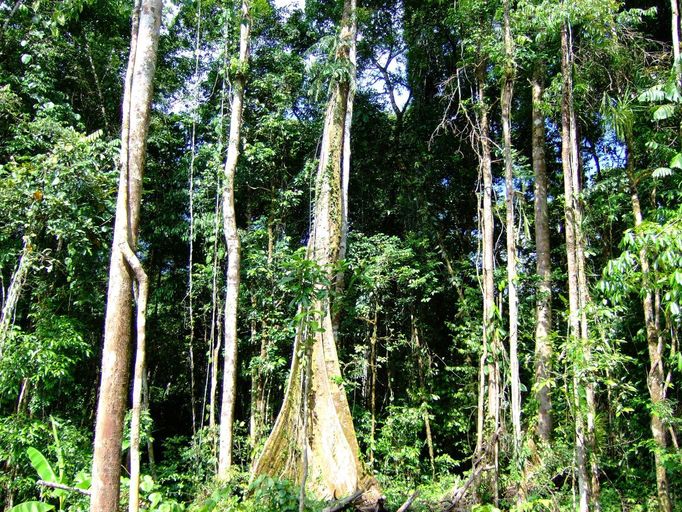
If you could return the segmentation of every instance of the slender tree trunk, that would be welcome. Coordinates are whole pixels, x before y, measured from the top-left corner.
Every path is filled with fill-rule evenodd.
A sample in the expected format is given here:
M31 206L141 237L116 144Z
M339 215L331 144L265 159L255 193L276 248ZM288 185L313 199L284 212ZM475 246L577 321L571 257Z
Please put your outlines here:
M504 25L505 67L502 89L501 105L502 123L504 144L503 151L505 171L506 207L506 229L507 263L509 331L509 345L513 439L514 456L518 461L521 445L521 405L520 382L518 352L518 302L516 285L517 275L517 259L514 202L513 163L512 149L511 116L514 80L515 75L514 50L511 29L509 7L509 0L504 0Z
M537 66L532 77L532 158L535 177L535 226L538 284L536 304L535 359L535 385L538 408L537 435L542 442L549 443L552 429L551 387L548 382L550 378L553 351L550 337L551 327L551 261L548 204L547 206L548 184L545 153L545 128L544 117L541 111L541 105L544 88L542 80L544 67Z
M129 512L138 512L139 508L140 462L140 434L142 403L142 392L145 369L146 347L146 313L148 294L148 281L147 276L138 259L127 244L122 246L126 260L134 274L136 286L136 307L137 311L136 322L136 349L134 369L132 407L130 434L130 475Z
M148 380L148 373L146 370L143 374L142 389L142 411L150 411L150 396ZM147 450L150 470L153 480L158 481L156 470L156 462L153 443L152 439L147 439Z
M308 336L306 322L298 327L294 348L291 371L281 410L261 455L254 465L254 475L265 474L280 478L287 478L300 485L305 475L306 486L317 498L326 499L348 495L359 489L365 490L364 501L375 501L378 497L378 484L367 472L359 458L359 449L345 392L339 381L341 376L329 300L328 296L321 299L313 299L312 310L319 312L316 322L321 326ZM343 78L333 83L326 113L316 183L314 218L307 249L307 257L315 262L333 277L333 265L338 261L342 227L342 162L350 80ZM345 0L340 37L336 59L351 65L349 53L353 31L352 26L355 15L355 0ZM310 369L310 395L302 396L300 382L306 367ZM311 345L308 365L304 364L306 348ZM300 417L305 405L306 417Z
M227 246L228 267L227 274L227 285L225 309L225 350L219 448L218 478L225 481L229 476L229 471L232 464L233 422L236 397L237 359L237 312L240 270L240 245L234 205L234 179L239 154L240 134L242 122L243 102L249 54L250 35L249 0L243 0L241 10L239 64L239 69L233 82L232 105L228 151L225 167L225 186L223 197L224 232Z
M494 324L495 312L494 263L494 223L492 206L493 192L492 160L489 133L489 110L485 94L485 62L478 65L477 71L479 112L478 119L479 165L483 183L482 234L482 284L483 306L483 347L479 371L479 386L477 432L477 441L474 460L478 460L484 449L484 437L486 430L492 445L488 451L490 456L485 465L494 467L493 474L488 480L496 502L498 495L498 437L496 433L499 426L500 394L499 356L500 352L499 341ZM487 404L485 397L487 388Z
M126 405L131 335L132 295L134 272L125 256L125 251L133 252L137 242L144 162L162 9L162 0L138 0L133 11L131 49L124 91L120 171L119 186L109 280L100 389L95 434L92 476L92 492L90 508L91 512L114 512L118 510L122 434Z
M2 357L5 343L14 322L16 309L28 275L32 262L34 249L31 244L30 236L24 236L23 246L16 269L12 275L0 316L0 360Z
M377 374L377 354L378 332L378 305L375 300L374 307L374 314L372 324L372 332L370 336L370 359L369 363L370 367L370 431L369 454L369 464L372 468L374 464L374 458L376 431L376 396Z
M578 191L574 189L574 177L578 171L573 145L575 141L572 131L572 72L571 45L568 26L564 25L561 32L563 88L562 105L562 160L564 179L566 248L567 255L569 298L569 335L573 342L584 341L582 337L579 281L578 244L578 226L576 216ZM580 512L587 512L592 501L591 482L587 469L588 459L585 425L580 389L583 383L579 376L582 364L574 362L573 375L573 386L576 445L576 459L578 478Z
M663 364L662 346L659 342L659 331L656 325L653 296L650 267L646 248L642 247L639 253L639 257L644 291L643 306L650 366L647 382L652 403L651 418L650 422L653 438L656 444L654 455L659 507L661 512L672 512L672 504L669 492L666 470L662 460L663 453L667 448L667 438L665 425L657 410L665 399L665 374ZM626 168L631 197L632 209L636 228L642 224L643 218L637 187L634 169L634 159L631 140L626 140L627 159Z

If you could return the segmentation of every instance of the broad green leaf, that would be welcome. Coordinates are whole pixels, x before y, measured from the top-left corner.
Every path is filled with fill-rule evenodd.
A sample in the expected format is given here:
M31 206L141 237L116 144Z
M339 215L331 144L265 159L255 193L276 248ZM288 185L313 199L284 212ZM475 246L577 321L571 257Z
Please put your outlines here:
M47 512L52 510L55 508L54 505L42 502L36 501L28 501L15 506L7 512Z
M670 166L670 167L675 168L682 168L682 153L678 153L671 159Z
M656 169L652 172L652 177L657 178L663 178L672 175L672 171L673 170L668 167L660 167Z
M674 114L675 110L675 105L671 104L662 105L655 110L653 114L653 120L664 120L670 118Z
M36 449L32 447L30 447L26 450L32 465L42 480L49 482L58 483L57 477L47 459Z

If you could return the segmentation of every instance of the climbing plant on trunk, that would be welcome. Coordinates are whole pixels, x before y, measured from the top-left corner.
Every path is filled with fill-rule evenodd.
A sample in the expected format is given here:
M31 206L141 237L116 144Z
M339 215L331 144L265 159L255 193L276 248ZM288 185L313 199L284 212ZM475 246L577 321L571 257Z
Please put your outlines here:
M355 1L346 0L333 64L336 68L326 111L315 188L314 218L306 251L306 259L312 261L322 274L315 283L310 304L299 306L298 323L290 375L282 407L261 455L254 464L253 474L286 478L303 485L318 498L331 498L349 495L357 489L365 490L365 500L372 501L378 497L376 481L366 471L359 457L359 449L347 399L343 388L328 291L335 275L342 240L342 161L349 98L353 72L350 51L354 34Z

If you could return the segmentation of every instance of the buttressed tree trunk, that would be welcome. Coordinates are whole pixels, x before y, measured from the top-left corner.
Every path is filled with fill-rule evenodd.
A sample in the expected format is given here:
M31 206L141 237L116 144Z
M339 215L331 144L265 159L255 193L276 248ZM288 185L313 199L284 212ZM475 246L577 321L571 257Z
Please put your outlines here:
M541 105L544 87L542 81L542 69L539 65L534 72L532 83L532 159L535 178L535 232L537 263L537 272L539 279L536 304L535 361L535 393L538 404L537 436L544 443L549 443L552 427L551 404L551 389L547 381L550 377L552 357L552 347L550 338L551 324L551 273L549 219L547 201L548 183L545 154L545 130L544 117L541 111Z
M321 312L318 321L321 327L306 335L308 325L299 325L294 345L292 367L282 407L261 455L254 464L253 475L268 475L291 480L299 484L304 481L308 491L321 499L331 499L349 495L358 489L365 491L364 500L375 501L378 496L378 483L367 472L359 458L359 449L345 392L343 388L330 307L328 298L314 300L310 310ZM342 226L341 181L345 125L351 76L345 75L333 85L326 112L316 184L314 218L307 249L307 257L328 270L332 281L334 269L330 268L339 258ZM340 39L336 58L338 63L351 68L349 55L353 34L352 25L355 14L355 1L345 0Z
M227 248L228 267L227 272L227 286L225 304L225 350L219 443L218 478L224 480L228 478L232 460L233 421L236 395L237 357L237 312L240 270L240 242L237 228L234 201L234 178L238 160L244 93L249 54L250 23L249 14L249 0L243 0L241 10L239 65L237 75L233 81L232 106L228 151L225 167L225 188L223 194L223 208L224 232Z
M92 492L90 508L91 512L114 512L118 510L122 431L126 405L130 353L134 272L126 256L134 251L137 241L145 153L162 10L162 0L137 0L133 11L131 48L124 89L119 185L109 279L102 365L102 372L95 433L92 479Z

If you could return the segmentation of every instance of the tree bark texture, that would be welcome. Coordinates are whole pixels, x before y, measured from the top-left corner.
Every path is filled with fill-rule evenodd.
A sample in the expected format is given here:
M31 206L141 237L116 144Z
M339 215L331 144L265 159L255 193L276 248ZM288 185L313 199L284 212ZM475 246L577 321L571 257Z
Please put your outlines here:
M358 489L365 491L364 501L376 501L378 494L378 484L367 472L359 457L359 449L345 392L341 383L341 375L328 297L314 300L310 310L320 312L316 320L321 328L309 332L306 320L299 325L294 345L292 367L281 410L261 455L255 463L253 473L288 479L300 484L305 478L307 490L320 499L330 499L351 494ZM307 256L329 272L329 279L334 278L332 265L338 261L342 232L342 160L350 83L349 79L341 79L334 84L326 111L316 183L314 217L307 249ZM341 28L341 39L336 58L351 66L349 52L354 36L352 26L355 15L355 1L346 0ZM306 369L310 368L310 377L306 386L301 386Z
M489 480L493 496L497 499L498 442L495 434L499 426L500 402L500 378L499 357L501 349L495 326L494 246L493 190L492 160L490 134L489 109L485 94L485 61L478 66L477 72L479 109L478 120L479 165L483 186L482 209L482 286L483 308L483 345L479 371L479 386L477 432L477 441L474 460L483 453L485 432L487 432L493 445L487 452L489 457L485 465L494 467L493 473Z
M562 124L562 159L564 186L565 214L565 227L569 298L569 336L574 343L584 342L581 318L580 281L578 274L580 270L578 245L579 229L577 194L580 192L576 188L578 168L576 142L574 130L572 84L572 46L568 26L564 24L561 34L563 89L561 110ZM592 502L591 478L588 474L588 462L587 440L585 430L585 420L580 390L585 381L581 376L584 364L573 361L573 389L575 425L576 463L578 476L579 506L580 512L587 512Z
M227 285L225 303L225 351L220 423L218 476L219 480L227 480L232 462L233 422L236 397L237 358L237 312L240 272L240 244L234 204L234 179L238 160L243 108L244 93L249 55L250 27L249 0L243 0L241 9L239 69L233 82L232 101L229 141L225 170L225 188L223 194L224 235L226 240L228 264L227 273Z
M550 441L552 426L551 388L548 383L551 374L552 356L553 350L550 337L551 327L551 260L548 203L547 205L548 185L545 151L545 130L544 117L541 111L541 105L544 88L542 80L543 68L538 66L534 72L531 85L532 89L532 161L535 178L534 192L536 259L536 267L539 280L536 303L535 358L535 395L538 403L537 434L539 439L546 444Z
M507 263L509 334L509 348L513 442L514 457L518 458L521 446L521 404L520 381L518 351L518 301L516 284L517 278L517 258L514 201L513 162L512 149L511 118L513 91L515 77L514 48L512 37L509 8L509 0L504 0L504 25L505 67L502 87L501 102L501 109L503 136L503 155L505 171L506 237Z
M134 272L126 261L124 247L134 251L137 241L145 153L162 10L162 0L138 0L133 11L131 49L124 89L119 185L110 269L100 387L95 433L92 479L92 495L90 507L91 512L114 512L118 510L121 460L121 444L128 383Z

